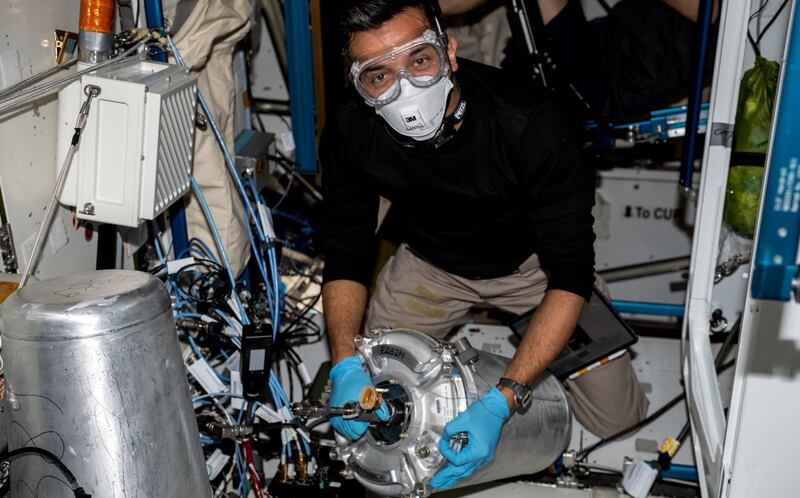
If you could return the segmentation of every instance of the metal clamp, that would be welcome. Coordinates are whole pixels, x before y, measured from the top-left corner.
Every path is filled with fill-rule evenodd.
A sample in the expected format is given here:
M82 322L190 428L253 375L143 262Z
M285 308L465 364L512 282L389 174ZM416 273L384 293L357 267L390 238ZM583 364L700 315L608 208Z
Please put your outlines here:
M79 211L79 213L85 215L90 216L94 216L95 214L95 209L94 205L90 202L86 202L83 207L83 209Z

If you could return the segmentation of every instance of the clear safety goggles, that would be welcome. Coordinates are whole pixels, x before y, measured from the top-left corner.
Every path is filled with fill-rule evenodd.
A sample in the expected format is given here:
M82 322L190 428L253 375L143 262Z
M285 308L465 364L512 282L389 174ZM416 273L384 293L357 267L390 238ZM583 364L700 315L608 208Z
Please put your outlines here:
M413 85L419 88L430 87L447 75L449 68L445 46L444 37L431 30L426 30L421 36L388 52L361 62L352 63L350 73L357 90L367 103L373 106L385 105L397 99L400 93L400 80L404 78Z

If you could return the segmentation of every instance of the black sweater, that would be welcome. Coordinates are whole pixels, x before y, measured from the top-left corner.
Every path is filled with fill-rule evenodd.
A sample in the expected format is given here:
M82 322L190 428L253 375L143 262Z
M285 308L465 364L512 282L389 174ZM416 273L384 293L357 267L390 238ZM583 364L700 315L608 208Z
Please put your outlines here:
M392 201L393 216L401 222L401 234L414 253L445 271L468 278L492 278L511 274L534 252L549 275L549 289L562 289L589 298L593 283L594 259L591 209L594 201L594 177L592 171L581 163L571 121L554 102L518 84L504 71L460 59L456 77L467 105L462 125L453 138L436 150L404 146L382 120L354 94L329 120L321 140L320 151L323 179L324 207L325 281L345 279L368 283L374 260L374 239L379 195Z

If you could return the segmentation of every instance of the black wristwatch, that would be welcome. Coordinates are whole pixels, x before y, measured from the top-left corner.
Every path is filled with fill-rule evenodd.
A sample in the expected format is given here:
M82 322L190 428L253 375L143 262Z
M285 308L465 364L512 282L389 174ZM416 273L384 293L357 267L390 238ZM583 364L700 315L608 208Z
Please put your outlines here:
M532 389L526 385L521 384L513 380L506 378L500 378L497 387L505 387L511 390L514 394L514 398L517 410L523 409L527 409L531 403L532 397Z

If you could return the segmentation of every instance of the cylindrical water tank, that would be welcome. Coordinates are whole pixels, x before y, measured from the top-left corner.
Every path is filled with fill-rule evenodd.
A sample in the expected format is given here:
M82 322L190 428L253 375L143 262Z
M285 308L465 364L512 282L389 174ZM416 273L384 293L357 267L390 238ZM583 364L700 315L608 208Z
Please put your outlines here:
M170 306L170 298L161 282L147 273L113 270L72 275L29 284L12 295L0 308L0 318L7 385L9 450L33 446L55 453L75 475L80 485L95 498L147 498L208 497L212 496ZM11 496L17 498L39 497L68 498L75 496L56 467L39 456L27 456L16 459L11 466Z
M372 424L364 437L354 442L337 435L338 454L364 486L382 496L417 498L431 493L429 481L443 464L443 458L438 449L438 441L445 425L495 385L504 372L510 360L504 357L472 349L466 341L454 345L439 341L421 332L407 329L376 329L367 336L357 338L357 348L376 385L384 391L383 398L390 405L392 416L388 421ZM513 414L505 424L494 461L460 483L459 486L483 483L523 474L531 474L545 469L561 456L569 441L571 433L571 410L565 391L559 381L545 373L533 388L531 405L526 411Z

